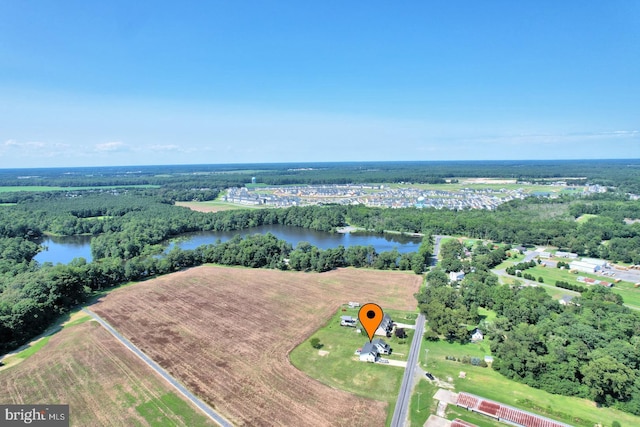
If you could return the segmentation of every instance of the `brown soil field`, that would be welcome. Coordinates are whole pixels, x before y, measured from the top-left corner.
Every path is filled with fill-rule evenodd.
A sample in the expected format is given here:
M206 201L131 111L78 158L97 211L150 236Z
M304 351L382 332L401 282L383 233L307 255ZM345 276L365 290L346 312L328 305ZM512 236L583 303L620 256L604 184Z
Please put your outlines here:
M310 425L377 426L385 424L387 403L358 397L322 384L294 368L287 357L290 351L325 323L339 307L349 301L375 302L386 308L413 310L416 304L413 294L418 291L422 278L413 274L349 269L342 269L321 274L206 266L202 266L158 278L114 291L91 307L154 360L236 425L265 426L279 425L294 426Z
M3 404L70 404L70 426L151 426L155 422L164 420L174 425L191 427L195 425L212 426L217 425L189 403L159 376L96 322L90 321L64 329L55 334L45 346L23 362L0 372L0 399Z

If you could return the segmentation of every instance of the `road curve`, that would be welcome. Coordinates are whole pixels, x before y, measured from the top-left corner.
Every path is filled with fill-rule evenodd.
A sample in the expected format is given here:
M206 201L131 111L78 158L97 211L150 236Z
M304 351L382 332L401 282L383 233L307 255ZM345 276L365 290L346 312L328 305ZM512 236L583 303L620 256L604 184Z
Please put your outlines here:
M185 397L201 410L216 423L223 427L232 427L233 425L205 403L183 386L174 378L133 344L114 329L112 326L99 316L87 308L83 308L83 311L91 316L97 321L119 341L142 360L142 361L162 377Z
M391 427L403 427L407 418L407 414L411 396L414 374L417 364L422 342L422 337L424 332L425 318L422 312L418 317L416 323L416 328L411 347L400 390L391 422Z

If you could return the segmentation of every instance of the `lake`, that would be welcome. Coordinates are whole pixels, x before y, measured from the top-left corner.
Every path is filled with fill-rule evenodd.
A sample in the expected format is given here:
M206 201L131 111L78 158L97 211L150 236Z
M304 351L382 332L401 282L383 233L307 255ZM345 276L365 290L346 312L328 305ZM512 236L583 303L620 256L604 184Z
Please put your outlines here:
M230 240L235 235L247 236L246 235L271 233L280 239L289 242L295 247L299 242L306 241L319 248L324 249L334 248L340 245L345 247L354 246L373 246L377 252L389 251L395 248L401 253L418 251L422 238L397 234L349 233L330 233L280 225L265 225L249 229L225 232L205 231L184 234L177 238L171 239L167 244L167 252L176 246L186 250L194 249L202 245L215 243L217 239L224 241ZM77 257L84 257L88 262L92 260L90 246L91 236L53 237L48 236L37 242L49 248L36 255L35 260L41 263L48 262L65 264Z

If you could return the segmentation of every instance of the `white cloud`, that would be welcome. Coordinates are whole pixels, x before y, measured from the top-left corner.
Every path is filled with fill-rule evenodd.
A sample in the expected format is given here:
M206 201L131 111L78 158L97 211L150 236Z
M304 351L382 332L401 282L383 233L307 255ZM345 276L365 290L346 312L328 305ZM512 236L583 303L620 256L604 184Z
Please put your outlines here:
M120 141L111 141L113 142L108 142L95 144L95 151L102 152L108 152L121 151L126 150L126 144Z
M171 144L156 144L148 146L149 149L157 151L182 151L180 146L179 145Z

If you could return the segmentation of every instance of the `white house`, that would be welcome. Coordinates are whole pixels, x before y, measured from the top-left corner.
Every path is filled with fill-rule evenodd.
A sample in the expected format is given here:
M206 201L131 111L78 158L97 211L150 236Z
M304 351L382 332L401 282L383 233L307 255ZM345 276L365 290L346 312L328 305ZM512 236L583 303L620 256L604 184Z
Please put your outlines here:
M360 307L360 303L358 302L349 302L348 305L350 308L355 308Z
M484 340L483 339L483 334L480 329L476 328L472 334L471 339L472 342L476 342Z
M391 333L393 329L393 322L389 315L388 314L384 314L383 319L373 335L390 336Z
M454 281L460 281L465 277L465 273L462 271L458 272L450 272L449 275L449 280L453 282Z
M389 344L388 344L383 340L379 338L372 340L372 343L380 354L390 354L392 350Z
M379 353L375 345L368 341L362 348L359 356L359 360L366 362L375 363L379 357Z
M561 298L558 300L559 304L566 306L570 304L573 304L572 301L574 298L574 296L570 295L565 295Z

